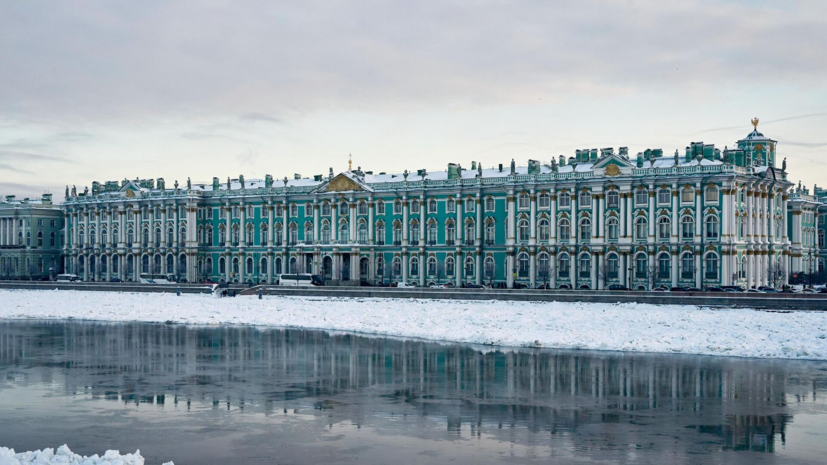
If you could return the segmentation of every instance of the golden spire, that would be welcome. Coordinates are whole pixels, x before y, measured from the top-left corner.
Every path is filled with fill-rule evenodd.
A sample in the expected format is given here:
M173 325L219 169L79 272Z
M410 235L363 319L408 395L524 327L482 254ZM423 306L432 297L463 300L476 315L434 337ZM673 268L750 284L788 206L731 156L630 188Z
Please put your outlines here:
M352 154L349 154L348 166L348 170L349 172L352 171Z
M751 122L754 127L754 130L758 131L757 130L757 126L759 122L759 119L756 117L752 119Z

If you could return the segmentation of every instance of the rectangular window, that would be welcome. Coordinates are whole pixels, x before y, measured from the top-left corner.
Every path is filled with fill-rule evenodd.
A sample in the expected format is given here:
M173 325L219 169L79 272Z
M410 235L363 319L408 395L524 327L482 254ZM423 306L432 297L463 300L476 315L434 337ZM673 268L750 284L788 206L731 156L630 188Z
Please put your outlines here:
M681 190L681 202L684 204L689 204L693 203L694 199L694 190L691 188L685 188Z
M385 213L385 204L383 201L379 201L377 204L377 214L380 215L384 215Z
M42 227L43 225L43 221L42 219L38 219L37 222L37 226Z
M658 204L661 205L669 205L671 198L671 191L670 191L666 189L661 189L658 193Z

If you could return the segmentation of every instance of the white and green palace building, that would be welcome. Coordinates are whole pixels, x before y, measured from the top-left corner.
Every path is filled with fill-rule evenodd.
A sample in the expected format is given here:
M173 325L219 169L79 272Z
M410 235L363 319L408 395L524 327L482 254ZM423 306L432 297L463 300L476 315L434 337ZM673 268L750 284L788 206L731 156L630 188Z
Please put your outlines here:
M709 144L693 143L683 153L665 154L658 148L630 157L626 147L580 150L572 157L485 168L473 161L468 169L451 162L445 171L390 174L353 169L325 176L254 180L213 178L213 183L167 186L163 179L94 183L90 192L68 194L63 208L68 232L63 243L66 270L89 280L112 279L136 280L140 274L171 274L193 281L272 282L280 273L301 272L324 275L328 283L408 281L420 283L483 283L509 287L516 285L601 289L613 284L648 289L657 286L780 285L789 273L794 251L787 218L788 183L784 166L777 167L776 143L755 130L730 149L721 150Z

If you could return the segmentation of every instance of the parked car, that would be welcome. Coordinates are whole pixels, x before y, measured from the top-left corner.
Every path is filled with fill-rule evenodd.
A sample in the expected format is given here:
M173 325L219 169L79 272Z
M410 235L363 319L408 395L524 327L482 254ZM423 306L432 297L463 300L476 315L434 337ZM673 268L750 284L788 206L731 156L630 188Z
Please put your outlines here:
M393 287L402 288L413 288L418 286L412 283L403 282L399 282Z
M486 286L483 284L478 284L472 283L468 282L470 283L465 283L463 287L467 288L486 289Z
M827 294L827 287L823 287L825 288L820 288L819 291L820 294Z
M669 288L664 285L651 289L653 290L651 291L658 292L669 292Z
M811 288L806 288L802 290L802 293L810 294L814 294L819 292L815 289Z
M447 287L443 284L433 284L429 286L429 288L434 289L444 289Z
M551 289L551 287L549 284L545 283L541 284L540 283L537 287L537 289Z
M114 277L110 279L109 282L115 283L119 283L123 281L122 280L116 277Z
M726 292L720 287L706 287L705 290L707 292Z
M779 291L772 287L764 286L759 286L758 289L759 290L766 293L775 293L779 292Z
M721 286L721 287L724 291L725 292L730 292L734 293L741 292L745 292L744 288L740 286Z
M614 291L627 291L630 290L626 287L622 285L618 284L610 284L607 289L607 290Z
M673 287L669 290L672 292L685 292L689 290L689 288L683 287Z
M758 289L752 288L745 290L746 293L764 293L764 292Z
M528 288L528 285L524 283L515 282L513 285L513 289L523 289Z

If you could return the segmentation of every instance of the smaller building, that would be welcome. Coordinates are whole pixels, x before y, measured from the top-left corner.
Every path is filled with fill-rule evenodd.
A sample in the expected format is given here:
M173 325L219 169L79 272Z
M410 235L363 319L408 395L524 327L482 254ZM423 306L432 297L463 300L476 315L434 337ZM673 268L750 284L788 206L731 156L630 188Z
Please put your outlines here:
M808 285L824 283L824 220L827 207L824 202L827 198L827 193L816 187L813 194L799 183L797 187L790 191L787 205L789 218L788 225L788 232L791 239L790 258L789 268L791 273L790 280L791 284L804 284Z
M24 198L18 201L14 195L7 195L4 199L0 199L0 279L37 279L52 278L61 271L61 262L60 258L64 224L63 212L60 206L52 204L52 194L45 194L39 199Z

